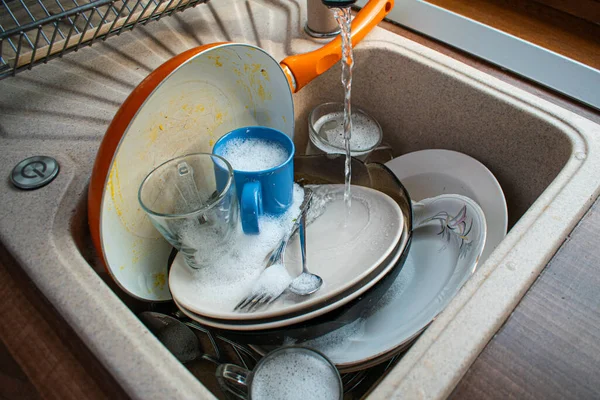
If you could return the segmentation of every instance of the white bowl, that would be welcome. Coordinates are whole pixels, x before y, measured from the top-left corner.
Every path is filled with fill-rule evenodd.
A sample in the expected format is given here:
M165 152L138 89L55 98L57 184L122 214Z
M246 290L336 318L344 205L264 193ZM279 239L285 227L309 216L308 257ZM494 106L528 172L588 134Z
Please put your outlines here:
M487 243L481 257L482 264L507 234L508 214L506 202L502 189L495 177L482 163L467 155L455 151L439 149L431 149L408 153L390 161L385 164L398 178L406 188L412 200L416 201L444 194L457 194L469 197L478 203L485 215L487 226Z

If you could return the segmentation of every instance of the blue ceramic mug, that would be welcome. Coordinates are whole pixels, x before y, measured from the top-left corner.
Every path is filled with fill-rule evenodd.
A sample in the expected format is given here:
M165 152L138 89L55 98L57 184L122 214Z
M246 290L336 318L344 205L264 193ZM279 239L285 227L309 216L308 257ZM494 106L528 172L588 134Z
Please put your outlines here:
M293 160L295 149L292 139L282 132L272 128L256 126L237 129L226 134L217 141L213 148L213 154L223 156L226 145L233 140L257 139L262 141L279 144L286 151L287 157L284 162L272 168L256 171L244 171L233 168L234 178L240 205L240 213L244 234L259 234L259 216L264 214L279 215L288 210L293 200L293 191L294 175ZM216 162L215 167L215 174L217 181L217 186L225 185L227 177L227 170Z

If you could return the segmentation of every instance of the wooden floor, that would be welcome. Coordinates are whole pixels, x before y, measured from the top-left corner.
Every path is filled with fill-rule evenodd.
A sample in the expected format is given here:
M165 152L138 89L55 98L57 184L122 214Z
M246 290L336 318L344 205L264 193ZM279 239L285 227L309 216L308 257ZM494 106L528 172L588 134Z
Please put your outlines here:
M4 249L0 246L0 307L0 400L24 400L45 399L68 400L119 400L129 398L112 377L67 324L44 298Z
M0 342L0 400L37 400L41 398L38 392L22 369L9 352L4 343Z
M543 2L555 5L552 7L533 0L426 0L431 3L528 41L600 70L600 2L596 0L580 0L570 1L556 0ZM589 3L586 10L583 6L585 2ZM568 11L562 10L554 7L558 7Z
M455 400L462 399L484 400L489 399L584 399L600 399L600 252L597 247L600 242L600 204L597 202L574 231L568 240L549 264L505 324L483 351L450 397Z

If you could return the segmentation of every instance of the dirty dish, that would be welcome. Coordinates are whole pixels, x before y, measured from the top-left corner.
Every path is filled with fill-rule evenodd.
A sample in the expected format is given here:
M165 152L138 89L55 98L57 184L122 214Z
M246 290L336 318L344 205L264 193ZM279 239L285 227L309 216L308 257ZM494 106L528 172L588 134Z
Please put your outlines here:
M284 318L276 318L248 321L210 319L193 313L177 302L177 296L173 298L179 308L191 318L202 324L221 330L222 334L244 343L267 344L281 344L284 338L288 337L302 339L319 336L332 331L352 322L361 316L364 309L369 308L383 296L402 268L410 248L412 233L412 207L408 193L401 183L387 167L377 163L364 163L354 157L352 161L353 180L356 184L382 191L392 198L401 209L403 217L402 235L396 249L379 269L375 270L355 287L348 289L348 293L358 292L359 296L349 302L345 292L327 302L317 305L314 310L306 309L302 310L296 315L289 315ZM345 156L315 155L313 156L296 156L295 161L295 180L305 185L323 185L343 183L343 174L337 173L345 166Z
M411 234L409 230L404 230L397 249L381 267L354 287L327 302L321 304L313 310L304 310L294 315L257 320L247 321L212 319L195 313L179 303L176 296L172 298L180 310L190 318L204 325L223 330L234 331L239 334L247 333L249 336L245 340L250 340L253 344L261 336L266 336L274 343L278 343L277 337L293 337L296 331L300 332L302 339L317 335L312 335L313 327L320 328L315 332L331 331L360 316L363 309L376 302L377 296L373 296L373 291L386 292L383 288L390 286L383 281L393 282L394 271L396 269L400 270L408 254L411 242ZM354 300L346 295L354 292L357 296ZM407 224L405 219L405 228Z
M360 292L359 296L351 300L344 293L315 309L299 313L294 316L257 321L243 321L217 320L203 317L187 309L177 302L177 298L173 297L174 302L184 315L201 324L212 327L223 335L241 343L249 343L267 345L279 345L287 340L305 340L321 336L353 322L363 314L364 310L376 303L387 291L404 265L411 244L411 233L408 231L404 233L397 249L382 269L347 291L349 293Z
M234 308L241 298L248 292L254 282L244 279L245 266L231 266L240 268L240 272L226 271L231 278L225 282L221 277L206 271L193 271L185 267L182 256L178 255L171 268L169 282L172 295L187 309L205 317L223 320L250 321L284 316L312 309L354 287L381 266L397 248L403 231L404 217L400 206L388 195L368 187L352 186L352 218L345 222L344 184L312 186L314 192L310 212L322 213L306 227L307 258L311 260L311 271L320 276L325 283L322 288L311 296L296 298L281 297L266 307L251 313L235 312ZM297 235L288 244L284 260L289 276L298 276L301 257ZM349 293L346 297L351 301L358 293Z
M472 157L455 151L439 149L431 149L409 153L396 158L384 164L403 182L413 201L434 197L443 194L457 194L469 197L479 204L485 215L488 229L486 245L481 257L481 264L485 261L506 235L508 222L508 211L505 197L501 187L494 175L481 163Z
M341 371L348 372L368 367L384 361L401 351L446 307L475 270L486 242L486 223L483 211L472 199L457 195L443 195L415 203L415 225L411 247L404 266L384 296L372 307L366 310L360 319L326 335L301 343L321 351L329 357ZM263 355L274 347L252 346Z
M279 63L263 50L251 45L231 43L218 43L205 45L188 50L170 59L155 70L138 85L120 107L107 130L96 156L88 192L88 220L94 245L112 277L125 292L138 299L149 301L165 301L171 298L166 282L167 262L171 247L154 228L137 203L137 190L143 179L153 168L170 159L186 154L200 152L210 153L214 142L225 133L244 126L260 125L275 128L292 137L294 129L294 115L292 91L297 91L341 59L341 40L337 38L320 49L307 54L291 56ZM352 23L353 43L357 44L392 8L393 0L371 0L359 13ZM125 270L133 271L126 274L117 273Z

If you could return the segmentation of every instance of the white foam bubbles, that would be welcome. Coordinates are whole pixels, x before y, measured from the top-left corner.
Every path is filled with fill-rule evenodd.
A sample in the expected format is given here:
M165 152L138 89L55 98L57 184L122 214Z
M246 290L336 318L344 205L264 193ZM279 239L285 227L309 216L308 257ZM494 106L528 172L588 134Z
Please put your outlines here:
M305 351L294 349L290 349L279 352L268 359L256 370L252 379L251 396L256 399L317 400L330 400L339 398L340 388L337 372L327 363L323 359Z
M253 287L254 291L258 293L264 293L271 296L277 296L283 292L288 287L292 280L292 279L284 265L280 263L279 264L275 264L268 268L261 274L259 279Z
M377 123L372 119L361 113L354 112L352 115L352 129L350 143L351 151L365 151L370 149L377 145L380 139L380 129ZM315 131L332 146L343 149L345 145L343 123L343 111L328 114L318 119L314 126Z
M284 163L290 155L280 143L254 138L250 138L244 139L238 138L227 141L219 154L228 161L232 166L234 170L243 171L260 171L270 169L278 166Z
M260 235L244 235L240 223L229 248L230 250L225 254L208 253L201 256L205 264L200 269L194 270L194 282L199 303L213 305L219 309L232 309L244 297L248 294L259 277L263 279L261 274L266 266L266 257L279 243L283 237L291 228L297 215L304 196L304 190L298 185L294 185L293 202L289 210L279 217L264 216L260 218ZM281 268L276 268L270 271L274 266L266 271L271 284L282 285L291 281L286 269L281 264Z

